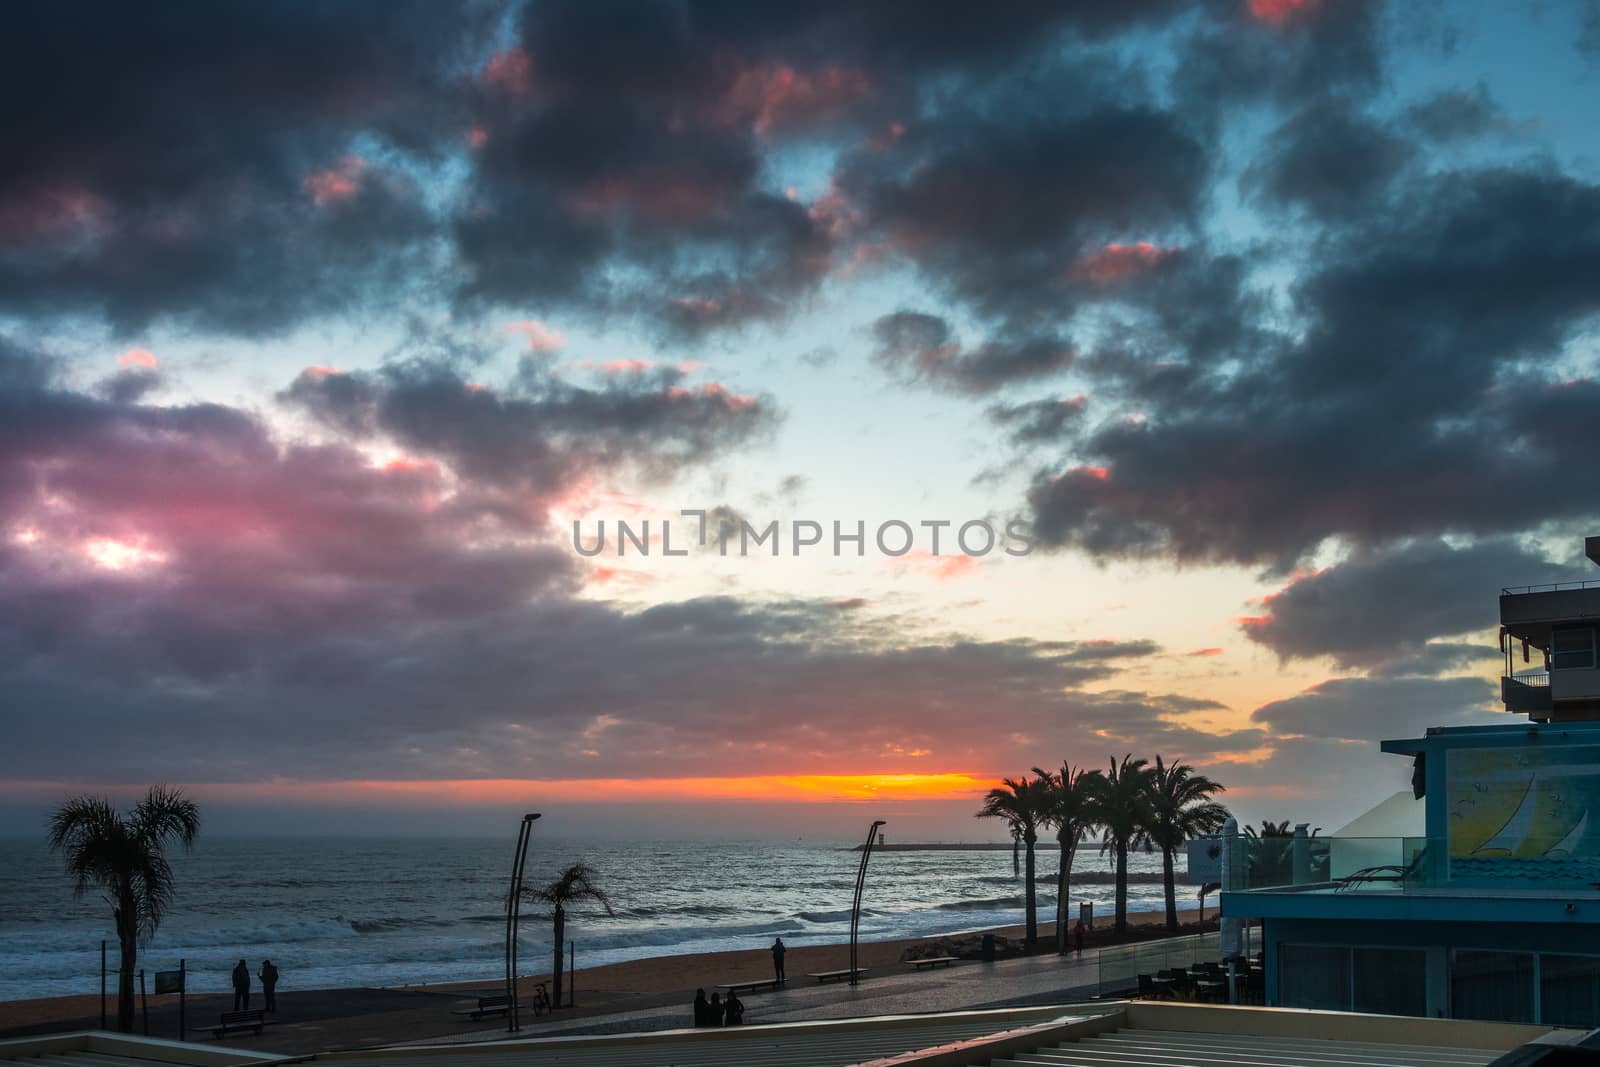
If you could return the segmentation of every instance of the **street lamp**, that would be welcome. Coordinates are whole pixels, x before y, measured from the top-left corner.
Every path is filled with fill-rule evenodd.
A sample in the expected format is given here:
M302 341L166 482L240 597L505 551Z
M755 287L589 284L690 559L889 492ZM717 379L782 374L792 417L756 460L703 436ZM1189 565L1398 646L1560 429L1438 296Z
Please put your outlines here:
M505 953L508 1032L513 1032L519 1029L517 978L517 938L524 867L532 824L541 817L541 813L527 813L523 817L519 827L519 833L506 908L506 944Z
M861 904L867 865L877 839L879 828L887 823L882 820L877 820L872 823L863 848L861 861L855 886L851 918L850 961L850 983L855 986L859 981L858 952L857 944Z

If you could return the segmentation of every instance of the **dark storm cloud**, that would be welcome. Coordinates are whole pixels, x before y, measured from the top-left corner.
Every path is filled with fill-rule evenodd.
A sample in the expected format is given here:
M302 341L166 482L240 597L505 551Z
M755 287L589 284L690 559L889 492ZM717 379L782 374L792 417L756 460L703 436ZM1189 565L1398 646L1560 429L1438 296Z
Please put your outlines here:
M660 474L682 465L700 462L770 431L777 420L769 402L735 394L714 383L691 388L681 385L683 373L667 368L614 380L602 388L590 389L570 384L551 373L541 359L524 359L521 372L509 390L495 390L470 382L455 366L437 359L414 359L386 365L378 371L345 373L319 368L304 371L279 397L308 411L334 431L355 436L384 435L409 450L443 460L463 476L491 485L521 485L547 496L600 467L631 466L648 474Z
M1169 114L1136 106L1111 106L1085 114L1005 120L983 115L951 114L914 127L888 150L863 153L846 165L838 180L844 196L863 216L861 239L879 242L907 257L930 281L985 315L1010 317L1016 327L1046 314L1058 315L1079 258L1100 252L1106 244L1188 225L1195 217L1207 173L1205 153L1189 131Z
M1505 713L1493 705L1498 694L1489 682L1472 676L1441 678L1354 678L1329 680L1292 697L1263 705L1252 713L1251 720L1278 735L1368 741L1377 738L1419 736L1430 727L1504 721Z
M1494 539L1458 548L1441 541L1418 542L1380 551L1358 553L1328 569L1301 577L1265 599L1262 615L1242 620L1244 634L1285 658L1332 657L1341 667L1366 667L1418 658L1433 639L1489 631L1498 622L1498 589L1507 585L1553 581L1573 573L1510 539ZM1432 660L1459 658L1449 650L1432 648ZM1491 662L1493 644L1477 651L1481 662Z
M1037 532L1046 543L1073 545L1107 556L1170 553L1182 559L1265 563L1285 569L1332 535L1362 546L1449 531L1483 534L1513 533L1539 521L1593 515L1600 479L1572 461L1575 447L1592 436L1597 385L1588 379L1565 381L1550 368L1554 358L1600 307L1600 188L1551 171L1492 170L1418 177L1329 242L1293 292L1305 332L1276 342L1240 365L1215 370L1178 359L1183 387L1143 396L1139 419L1105 421L1081 442L1082 465L1039 478L1029 493Z
M996 404L986 410L991 421L1006 429L1013 441L1023 445L1060 442L1077 432L1085 415L1088 398L1080 396L1071 398L1036 400L1012 405Z
M1469 139L1491 132L1512 129L1512 123L1489 94L1485 86L1480 83L1474 90L1454 90L1441 93L1406 109L1404 117L1410 127L1423 135L1436 141L1445 142Z
M1341 0L1334 2L1265 4L1231 3L1216 5L1217 18L1204 21L1178 49L1178 66L1173 77L1174 95L1182 107L1204 121L1217 121L1227 108L1264 99L1287 107L1333 92L1367 94L1382 81L1383 0Z
M1267 139L1266 155L1245 173L1244 183L1276 206L1300 206L1321 217L1348 217L1363 210L1415 156L1415 147L1407 140L1390 132L1381 124L1359 113L1345 99L1326 99L1313 103L1290 118Z
M29 106L12 109L0 192L0 308L23 314L95 311L126 332L161 318L210 330L258 332L283 328L302 316L347 309L398 283L419 266L417 243L433 226L412 182L386 160L354 156L357 137L402 153L431 154L445 127L465 117L446 71L480 35L482 20L471 9L425 3L352 3L335 8L294 2L237 10L201 3L176 3L145 10L102 4L29 5L12 13L0 52L0 92Z
M943 318L923 313L901 310L879 318L873 327L879 361L894 372L941 387L974 394L989 393L1010 384L1058 374L1069 367L1075 355L1070 345L1058 337L1040 337L993 341L965 350Z

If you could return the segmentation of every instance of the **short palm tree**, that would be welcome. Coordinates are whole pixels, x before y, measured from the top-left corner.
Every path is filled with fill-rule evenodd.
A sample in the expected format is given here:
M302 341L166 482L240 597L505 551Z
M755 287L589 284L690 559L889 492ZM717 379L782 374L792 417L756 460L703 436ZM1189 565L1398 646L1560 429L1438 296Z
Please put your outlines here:
M1034 767L1034 771L1045 792L1043 824L1055 829L1059 850L1055 927L1058 953L1065 953L1067 942L1067 910L1070 893L1071 872L1078 845L1095 824L1097 796L1102 786L1102 774L1073 766L1064 761L1058 774Z
M1225 807L1211 799L1214 794L1225 791L1225 787L1204 776L1195 773L1192 767L1178 760L1166 765L1161 756L1157 755L1154 769L1148 780L1149 822L1144 835L1147 842L1162 851L1166 917L1166 925L1169 933L1179 930L1175 897L1174 851L1184 847L1191 838L1220 830L1229 813Z
M1115 857L1115 931L1120 935L1127 930L1128 853L1130 848L1142 840L1150 821L1148 781L1152 773L1146 761L1127 754L1119 760L1113 757L1108 772L1099 783L1094 822L1103 828L1102 851L1111 850Z
M200 827L199 808L177 788L151 787L126 817L104 799L90 796L73 797L61 805L49 820L49 845L63 854L67 873L76 879L75 894L81 897L92 886L101 889L112 907L120 950L118 994L118 1028L125 1033L134 1029L134 979L139 943L153 934L175 898L174 874L164 854L170 840L191 849Z
M552 975L552 1003L559 1008L562 1001L564 926L567 908L572 904L587 900L595 901L604 908L607 915L614 915L610 900L596 883L597 871L580 861L567 867L553 881L541 887L526 889L528 895L552 906L554 930L554 965Z
M1042 783L1024 777L1020 779L1004 778L1002 787L990 789L975 817L1004 819L1010 829L1014 843L1020 841L1024 849L1025 865L1025 916L1027 940L1031 943L1037 942L1036 871L1035 847L1038 837L1038 830L1043 823L1048 791Z

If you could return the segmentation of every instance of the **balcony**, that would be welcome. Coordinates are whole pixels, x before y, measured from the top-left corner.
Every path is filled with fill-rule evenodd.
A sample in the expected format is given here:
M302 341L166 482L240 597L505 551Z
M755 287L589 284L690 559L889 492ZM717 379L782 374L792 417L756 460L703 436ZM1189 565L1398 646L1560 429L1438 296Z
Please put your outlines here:
M1511 849L1491 849L1486 845L1468 854L1452 854L1447 839L1432 837L1376 837L1260 838L1240 837L1231 867L1232 886L1224 892L1329 895L1391 894L1473 896L1555 896L1563 899L1600 897L1600 856L1574 853L1582 844L1563 840L1544 855L1511 855Z
M1507 711L1532 714L1541 716L1552 711L1554 702L1550 682L1550 673L1543 671L1535 671L1502 678L1502 699Z

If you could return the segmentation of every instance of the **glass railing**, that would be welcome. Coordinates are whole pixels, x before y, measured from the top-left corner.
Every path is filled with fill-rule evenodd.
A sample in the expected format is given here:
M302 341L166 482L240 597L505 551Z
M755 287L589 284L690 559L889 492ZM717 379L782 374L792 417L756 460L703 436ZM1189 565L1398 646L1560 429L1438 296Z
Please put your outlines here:
M1413 892L1417 891L1552 892L1600 896L1600 854L1588 851L1581 840L1566 837L1561 840L1486 840L1460 841L1423 837L1256 837L1238 837L1230 862L1229 891L1322 892Z

